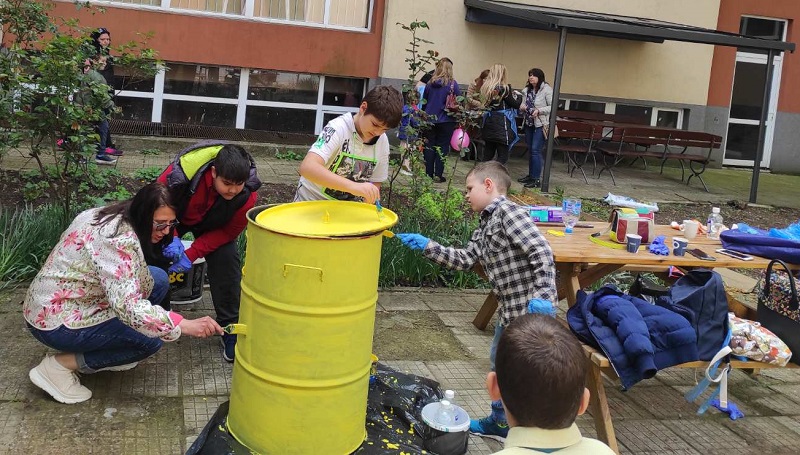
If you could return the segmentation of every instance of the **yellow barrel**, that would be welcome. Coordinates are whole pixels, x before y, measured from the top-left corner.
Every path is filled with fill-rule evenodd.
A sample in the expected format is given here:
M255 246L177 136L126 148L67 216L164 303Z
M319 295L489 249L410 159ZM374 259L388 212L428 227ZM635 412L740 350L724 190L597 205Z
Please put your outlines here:
M254 208L248 212L247 251L243 272L241 306L231 392L227 426L232 435L251 450L263 454L347 454L358 448L365 438L366 405L370 370L382 233L397 222L396 214L385 208L379 213L372 204L335 201L313 201Z

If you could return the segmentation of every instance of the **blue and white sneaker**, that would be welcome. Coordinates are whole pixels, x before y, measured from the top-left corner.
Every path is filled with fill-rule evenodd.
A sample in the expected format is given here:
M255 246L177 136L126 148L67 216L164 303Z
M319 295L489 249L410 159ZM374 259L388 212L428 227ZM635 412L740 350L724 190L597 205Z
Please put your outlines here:
M470 433L484 437L491 438L501 442L505 442L505 438L508 436L509 427L507 423L501 423L495 420L493 416L489 416L478 420L472 419L470 421L470 427L469 429Z
M117 163L117 159L110 155L105 153L98 153L96 156L95 162L98 164L103 165L114 165Z
M221 338L221 343L223 350L223 358L228 362L234 362L235 352L235 347L237 339L237 335L233 334L223 334Z

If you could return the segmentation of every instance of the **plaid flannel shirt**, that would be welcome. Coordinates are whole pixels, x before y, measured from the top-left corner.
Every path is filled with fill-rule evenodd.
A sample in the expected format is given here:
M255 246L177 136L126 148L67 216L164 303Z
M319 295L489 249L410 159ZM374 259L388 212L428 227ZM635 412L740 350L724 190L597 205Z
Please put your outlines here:
M480 214L480 223L464 249L445 247L433 241L428 242L423 254L436 263L452 269L465 270L472 268L477 261L481 263L492 285L498 300L498 312L503 328L517 317L527 312L527 303L534 298L549 300L555 304L557 300L555 265L552 251L549 244L539 231L526 209L500 196L490 203Z

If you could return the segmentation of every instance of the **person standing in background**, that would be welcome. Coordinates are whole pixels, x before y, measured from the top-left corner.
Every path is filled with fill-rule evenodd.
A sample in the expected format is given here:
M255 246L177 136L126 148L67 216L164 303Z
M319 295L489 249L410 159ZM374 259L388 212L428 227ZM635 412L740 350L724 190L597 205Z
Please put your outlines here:
M480 90L481 98L484 102L484 106L488 112L484 122L482 134L485 143L483 161L494 159L504 165L508 161L510 148L519 140L516 124L516 114L522 102L522 93L514 91L506 81L507 77L507 71L505 66L501 64L495 64L490 68L489 73Z
M423 109L432 125L426 134L426 142L424 153L426 168L426 174L436 182L445 182L444 171L444 160L450 152L450 141L457 122L446 110L447 98L451 94L457 97L461 94L458 83L453 77L452 61L448 58L442 58L438 63L429 83L425 86Z
M529 153L529 174L517 180L528 188L539 187L542 164L541 151L546 139L544 135L543 125L549 122L553 90L546 82L544 72L538 68L533 68L528 73L528 82L523 90L524 100L521 106L520 110L524 117L524 125L525 137Z

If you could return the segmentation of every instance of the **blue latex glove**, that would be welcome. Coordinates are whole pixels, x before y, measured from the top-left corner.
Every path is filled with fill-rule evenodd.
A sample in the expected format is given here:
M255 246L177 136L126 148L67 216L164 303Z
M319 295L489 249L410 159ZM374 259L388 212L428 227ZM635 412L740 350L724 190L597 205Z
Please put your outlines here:
M174 261L179 260L180 256L184 254L184 247L179 237L174 237L171 243L163 247L162 252L163 256L170 259Z
M548 300L534 298L529 301L527 307L528 313L533 314L543 314L555 317L556 315L556 309L552 302Z
M399 233L395 236L400 239L403 244L414 250L424 250L430 240L428 238L416 233Z
M182 253L179 259L175 262L169 267L168 272L173 273L178 273L185 272L191 269L192 263L186 255L185 253Z
M731 420L736 420L744 417L743 412L739 410L735 403L728 401L728 408L722 408L719 399L714 399L711 403L711 405L722 412L727 414Z
M665 239L665 235L660 235L655 238L649 246L648 249L652 254L661 255L669 255L669 249L664 243Z

